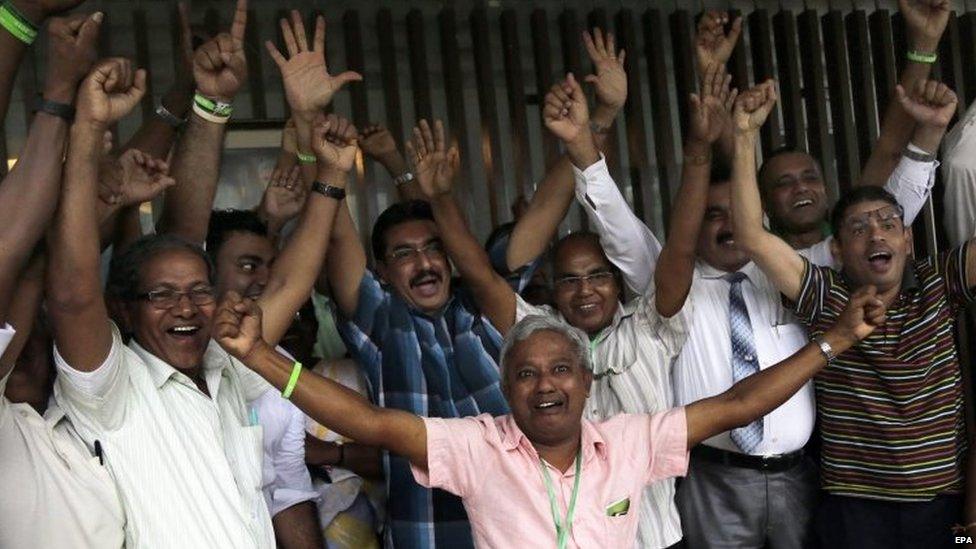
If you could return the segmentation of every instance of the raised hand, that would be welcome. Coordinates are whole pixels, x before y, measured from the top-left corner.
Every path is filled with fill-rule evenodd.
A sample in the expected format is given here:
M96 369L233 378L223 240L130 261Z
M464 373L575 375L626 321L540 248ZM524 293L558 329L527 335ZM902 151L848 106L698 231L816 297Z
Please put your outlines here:
M40 24L45 18L65 12L83 3L86 0L14 0L12 2L16 9L36 24Z
M756 133L765 122L775 103L777 98L774 81L770 79L740 94L736 100L733 112L733 124L735 133Z
M627 77L624 67L625 51L616 52L614 37L612 33L604 34L600 28L595 28L592 35L584 30L583 35L584 45L594 66L594 73L585 77L584 81L594 86L597 99L600 104L612 109L615 114L623 106L627 97Z
M896 86L896 96L905 111L920 125L941 128L947 128L957 108L957 96L947 85L934 80L918 80L910 96L901 85Z
M140 204L151 200L175 183L175 179L169 176L169 166L164 160L154 159L148 154L137 149L128 149L117 159L107 159L100 169L100 181L99 196L106 204L124 206Z
M406 143L407 154L414 166L414 173L421 191L430 199L440 195L449 194L453 187L454 180L460 166L459 151L456 145L447 147L443 125L440 120L435 120L433 131L426 120L421 120L418 125L413 131L413 139Z
M280 70L282 75L287 100L292 110L296 114L310 118L329 104L335 93L347 83L362 80L361 75L350 70L334 76L329 74L325 60L325 20L321 15L317 16L312 48L308 47L306 31L300 13L296 10L291 11L291 23L284 19L280 21L281 28L288 56L287 60L271 41L266 41L266 47Z
M874 286L869 285L859 289L852 294L847 305L838 318L835 324L830 330L835 332L838 336L847 338L852 344L867 337L879 326L885 322L885 314L886 310L884 302L878 297Z
M942 35L946 27L951 9L950 0L899 0L899 9L904 18L909 39L909 47L914 48L930 53L935 53Z
M738 17L734 20L728 32L725 31L725 25L729 22L728 12L711 10L704 13L700 19L697 27L695 43L696 57L699 74L703 74L707 67L714 64L725 65L730 57L733 50L740 36L742 28L742 18Z
M388 129L381 125L377 124L372 124L361 130L359 137L359 145L365 155L373 159L381 162L393 155L399 154L396 141Z
M242 361L255 349L264 343L262 336L262 312L260 307L254 300L243 298L237 293L229 290L222 298L215 313L213 335L222 348L234 357Z
M243 47L247 15L247 0L238 0L230 32L221 33L198 48L194 54L193 63L193 75L198 91L205 96L225 102L231 102L247 78L247 63Z
M96 44L99 28L104 16L100 11L90 15L82 14L62 18L58 17L52 18L48 24L49 51L48 58L48 71L45 83L45 95L52 94L51 100L71 103L79 83L86 77L97 58Z
M301 182L301 170L299 166L294 166L290 169L276 168L272 174L259 206L259 210L270 225L278 227L283 226L302 212L307 194L305 186Z
M565 143L573 142L584 132L589 132L589 112L585 96L573 74L569 72L564 80L553 85L545 97L543 115L545 125L555 136Z
M333 114L318 118L313 128L312 146L321 168L328 168L347 173L351 170L355 160L358 147L358 133L355 127L346 119Z
M144 69L133 70L132 62L123 58L110 58L98 62L92 71L80 86L77 104L76 123L85 122L103 130L130 112L142 98L146 90L146 73Z
M723 65L713 64L705 69L702 80L701 94L690 94L691 111L690 116L690 139L701 143L710 145L716 142L722 134L723 130L730 122L731 114L737 95L737 90L730 90L731 75L726 72Z

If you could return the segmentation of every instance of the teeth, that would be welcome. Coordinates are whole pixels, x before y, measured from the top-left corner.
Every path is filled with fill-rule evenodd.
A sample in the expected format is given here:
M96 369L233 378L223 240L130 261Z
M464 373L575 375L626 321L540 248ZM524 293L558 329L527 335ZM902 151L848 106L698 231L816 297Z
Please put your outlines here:
M553 407L557 405L557 403L555 402L546 402L548 403L543 403L538 405L537 407L541 409L545 409Z
M806 199L795 202L793 205L794 208L813 204L813 201L809 199Z
M889 259L891 255L885 252L877 252L870 255L869 258L871 260L878 259L876 258Z
M179 326L171 328L171 331L178 333L194 333L199 328L192 326Z

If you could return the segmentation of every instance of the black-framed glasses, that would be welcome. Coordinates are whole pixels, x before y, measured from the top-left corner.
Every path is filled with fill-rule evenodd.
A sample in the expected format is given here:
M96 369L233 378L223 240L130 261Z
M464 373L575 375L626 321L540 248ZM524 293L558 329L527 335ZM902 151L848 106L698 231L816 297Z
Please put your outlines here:
M216 300L214 289L210 286L198 286L186 291L181 291L169 288L163 288L149 291L135 296L137 299L144 300L148 302L155 307L163 310L170 309L178 305L184 296L188 298L191 303L198 306L213 304Z
M429 258L435 258L439 259L444 257L444 247L442 241L436 240L428 243L418 248L402 246L397 248L387 256L393 263L400 264L404 264L412 262L419 258L420 254L423 254Z
M566 275L555 278L554 283L558 289L581 288L585 281L592 286L602 286L607 284L614 278L614 273L609 270L605 270L583 275Z
M900 205L890 205L874 210L851 215L845 218L844 223L845 230L856 237L865 234L870 225L870 221L873 217L882 229L886 231L892 230L901 226L904 212Z

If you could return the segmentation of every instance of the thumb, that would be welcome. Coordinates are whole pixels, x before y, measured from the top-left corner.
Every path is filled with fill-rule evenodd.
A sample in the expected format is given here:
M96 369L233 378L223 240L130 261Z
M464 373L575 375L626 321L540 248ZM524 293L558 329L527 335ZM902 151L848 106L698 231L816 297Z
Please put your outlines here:
M85 44L93 43L97 37L101 23L103 19L103 12L96 12L84 20L78 33L77 42Z
M353 71L346 71L335 76L334 79L336 82L336 87L339 88L350 82L355 82L362 81L363 79L362 75L357 72Z
M585 82L591 84L596 84L599 80L599 78L594 74L589 74L591 75L587 75L584 79Z
M899 102L904 106L909 102L905 88L901 84L897 84L895 89L896 97Z
M567 84L571 87L572 91L571 97L575 101L581 100L585 101L585 96L579 84L572 72L568 73L566 78Z

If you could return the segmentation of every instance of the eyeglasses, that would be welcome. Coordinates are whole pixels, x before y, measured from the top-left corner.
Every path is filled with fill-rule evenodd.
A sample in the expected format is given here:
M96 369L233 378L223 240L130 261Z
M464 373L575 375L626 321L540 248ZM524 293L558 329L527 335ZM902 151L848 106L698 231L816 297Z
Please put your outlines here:
M595 272L587 275L568 275L557 277L554 282L557 289L581 288L585 281L592 286L602 286L608 284L612 279L615 274L611 271L608 270Z
M903 225L895 220L903 220L903 208L899 205L890 205L878 209L849 216L844 221L844 226L847 232L855 236L860 236L866 233L869 227L871 218L876 219L879 226L885 231L891 231Z
M214 288L208 286L199 286L186 291L182 291L166 288L149 291L135 296L138 299L147 301L157 309L166 310L176 307L185 295L192 304L197 306L208 305L215 302Z
M399 264L405 264L417 260L422 253L429 258L440 259L444 257L444 252L443 243L439 241L433 241L419 248L407 247L399 247L386 256L394 263Z

